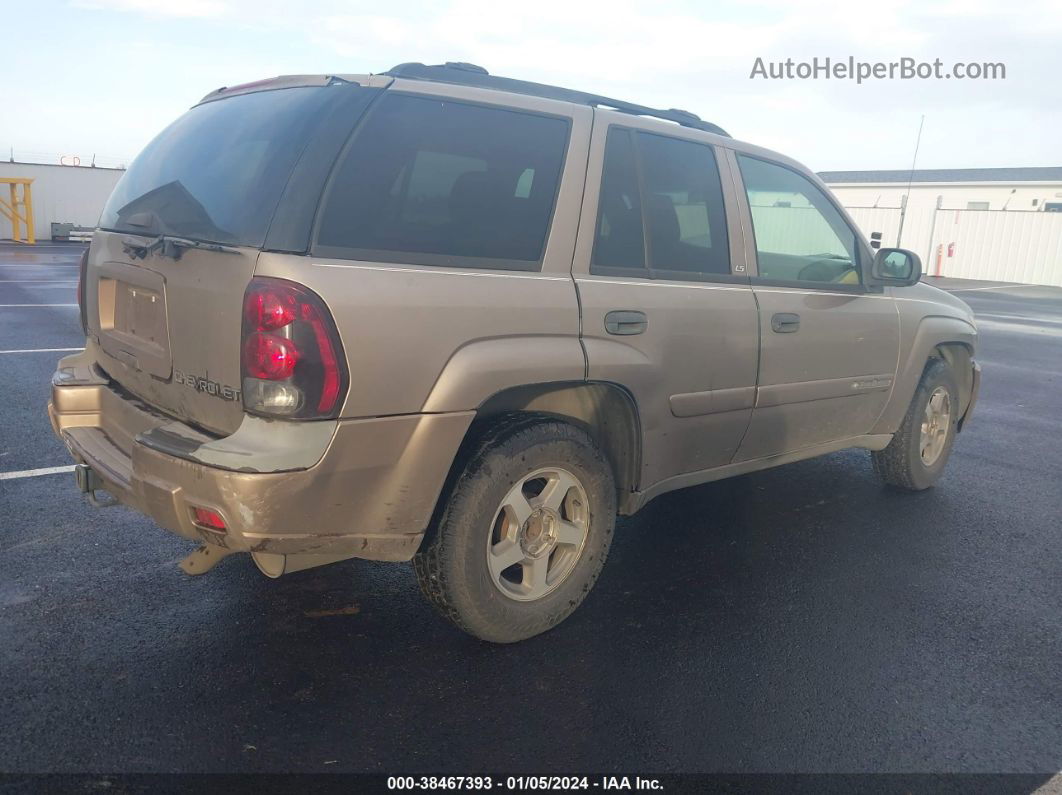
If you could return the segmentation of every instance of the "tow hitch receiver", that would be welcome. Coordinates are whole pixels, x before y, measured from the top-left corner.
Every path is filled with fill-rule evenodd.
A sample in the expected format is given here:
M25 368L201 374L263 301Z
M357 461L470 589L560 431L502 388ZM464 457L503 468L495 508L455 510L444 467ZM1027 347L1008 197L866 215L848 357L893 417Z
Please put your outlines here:
M96 490L102 488L102 483L96 473L88 466L84 464L77 464L74 469L75 479L79 490L84 493L91 493Z
M117 498L111 497L102 500L96 496L96 492L103 489L104 485L98 474L88 466L84 464L77 464L74 469L75 479L78 489L87 495L90 502L97 507L109 507L118 503Z

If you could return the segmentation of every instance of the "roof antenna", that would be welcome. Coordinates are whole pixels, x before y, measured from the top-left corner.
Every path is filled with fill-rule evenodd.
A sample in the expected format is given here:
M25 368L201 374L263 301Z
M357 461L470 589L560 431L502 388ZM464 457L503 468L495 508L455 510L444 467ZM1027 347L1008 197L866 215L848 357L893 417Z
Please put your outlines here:
M922 114L918 131L906 192L902 200L896 247L900 248L905 217L915 170L922 132L926 115Z

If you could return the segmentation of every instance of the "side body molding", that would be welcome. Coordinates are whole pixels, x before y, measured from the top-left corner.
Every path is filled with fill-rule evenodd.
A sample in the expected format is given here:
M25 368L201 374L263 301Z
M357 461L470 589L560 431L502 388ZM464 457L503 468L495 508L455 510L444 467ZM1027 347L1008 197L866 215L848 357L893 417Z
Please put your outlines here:
M680 418L748 409L754 406L757 387L749 386L671 395L669 401L672 415Z

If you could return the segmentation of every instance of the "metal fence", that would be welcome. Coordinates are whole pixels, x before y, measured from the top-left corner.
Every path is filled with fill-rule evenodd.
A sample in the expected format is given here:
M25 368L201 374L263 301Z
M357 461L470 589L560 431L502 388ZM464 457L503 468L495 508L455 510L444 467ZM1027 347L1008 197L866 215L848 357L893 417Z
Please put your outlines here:
M927 273L951 277L1062 286L1062 213L988 210L940 210L935 211L930 260L923 265Z
M1043 285L1062 286L1062 213L1006 210L922 209L907 211L899 244L922 256L924 272L928 275ZM895 246L900 226L901 207L846 207L849 213L867 236L880 231L884 246Z

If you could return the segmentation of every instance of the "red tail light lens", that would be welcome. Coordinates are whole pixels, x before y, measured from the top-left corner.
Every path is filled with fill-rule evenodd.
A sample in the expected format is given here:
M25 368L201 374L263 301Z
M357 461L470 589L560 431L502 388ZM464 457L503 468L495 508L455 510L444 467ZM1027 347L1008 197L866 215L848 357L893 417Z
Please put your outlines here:
M322 362L322 381L318 408L322 411L324 406L330 406L336 403L339 395L341 384L341 367L337 355L337 349L331 342L329 331L320 313L308 311L309 307L304 304L300 309L303 320L311 326Z
M265 289L257 292L248 294L245 305L245 319L248 326L264 331L270 331L281 328L291 323L295 318L295 312L297 308L297 301L291 293Z
M301 419L335 417L345 394L348 379L343 352L334 321L320 297L301 285L281 279L255 277L247 288L244 300L242 362L244 407L252 413Z
M80 314L80 321L83 333L87 335L87 314L84 296L89 250L87 247L81 256L79 263L79 272L77 288L77 302Z
M256 332L248 336L244 344L244 355L245 375L252 378L270 380L282 380L290 378L293 374L298 360L298 352L292 341L276 335L262 332Z

